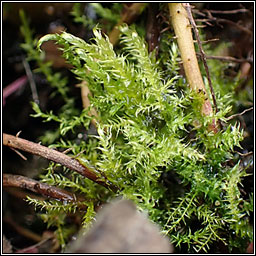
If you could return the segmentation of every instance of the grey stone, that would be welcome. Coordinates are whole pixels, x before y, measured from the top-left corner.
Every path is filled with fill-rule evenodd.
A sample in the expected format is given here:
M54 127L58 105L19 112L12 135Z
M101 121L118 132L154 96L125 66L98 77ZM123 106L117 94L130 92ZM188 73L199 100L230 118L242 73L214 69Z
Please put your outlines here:
M72 243L66 252L73 253L173 253L173 247L166 237L162 236L158 227L146 218L145 214L137 211L134 203L128 200L120 200L118 201L114 201L108 204L104 205L102 209L97 213L95 222L90 230L84 235L82 233L78 236L77 240Z

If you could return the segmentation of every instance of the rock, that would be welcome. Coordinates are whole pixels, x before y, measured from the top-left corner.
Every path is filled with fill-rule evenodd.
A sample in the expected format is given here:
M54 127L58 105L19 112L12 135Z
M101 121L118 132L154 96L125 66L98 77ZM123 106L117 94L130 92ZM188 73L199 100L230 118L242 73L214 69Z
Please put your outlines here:
M13 249L11 244L9 240L4 236L6 235L3 235L3 241L2 239L3 245L3 253L13 253Z
M162 236L158 227L147 219L145 215L137 211L134 203L128 200L119 200L108 204L103 207L96 216L96 220L91 229L85 234L81 233L76 240L70 246L67 251L69 253L173 253L173 247L170 243L167 238Z

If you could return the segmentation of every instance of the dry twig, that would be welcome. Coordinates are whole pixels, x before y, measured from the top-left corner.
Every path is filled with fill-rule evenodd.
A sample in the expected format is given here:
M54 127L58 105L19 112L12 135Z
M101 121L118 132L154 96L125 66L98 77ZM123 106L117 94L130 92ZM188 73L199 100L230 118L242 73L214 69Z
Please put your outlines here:
M16 231L18 233L25 237L26 237L34 241L39 242L42 240L42 237L36 233L35 233L30 230L25 228L14 221L9 215L5 215L3 219L3 221L7 223L13 227Z
M213 17L211 13L211 11L207 10L204 11L208 14L206 14L197 10L194 10L195 13L201 16L209 18L208 19L208 21L216 22L218 24L222 27L224 27L219 24L221 23L225 23L235 27L240 30L251 36L252 36L252 31L244 27L239 24L227 19Z
M215 95L210 77L209 69L206 60L206 56L203 49L201 40L200 39L198 30L193 17L191 10L190 4L188 3L184 3L183 5L186 10L188 14L188 17L192 26L194 30L197 41L199 47L201 58L203 62L205 69L209 86L210 88L211 93L214 106L215 110L215 112L218 112L218 109ZM220 121L218 123L221 129L222 129L222 125Z
M228 121L238 116L241 116L247 112L253 110L253 107L251 107L249 108L244 110L243 112L229 116L226 120Z
M24 176L18 175L7 174L3 174L3 187L17 187L30 190L31 191L41 194L43 196L51 198L60 200L61 201L66 201L75 202L77 201L77 197L73 194L63 189L58 188L35 180Z
M236 153L243 157L247 157L253 155L253 152L251 151L247 153L241 153L237 151L235 151Z
M185 72L190 88L196 91L197 93L202 92L204 93L205 97L204 103L202 104L201 113L207 116L211 115L213 112L212 108L202 77L199 67L198 62L196 55L195 50L190 24L188 19L188 15L184 7L181 3L168 3L169 7L172 24L174 29L181 55ZM209 125L209 129L215 133L218 131L217 123L213 120L212 124Z
M206 62L206 56L203 49L201 40L200 39L198 30L193 17L192 15L191 8L189 3L184 3L183 5L186 10L188 14L188 17L192 26L194 30L197 41L199 47L201 58L202 60L206 71L208 83L210 88L214 105L216 113L218 111L215 94L213 89L212 84L210 77L209 70L208 66Z
M223 10L225 11L219 10L208 10L209 12L217 14L230 14L245 13L249 11L246 9L237 9L235 10Z
M20 188L16 187L7 187L3 185L4 191L11 195L11 196L17 198L15 199L19 199L23 200L27 198L28 197L32 198L33 199L41 200L41 201L45 199L44 197L39 195L35 195L33 192L25 191Z
M87 81L83 81L78 85L77 86L81 87L81 95L83 106L84 110L85 109L89 108L91 104L90 103L89 96L92 96L92 94L89 89L87 83ZM98 116L97 112L95 108L91 108L90 112L89 113L90 116L98 117ZM97 124L96 119L92 119L91 123L97 128Z
M3 133L3 145L22 150L33 154L38 155L52 161L59 163L64 166L77 172L85 177L90 179L95 182L107 188L109 188L115 191L118 188L101 175L95 171L90 170L89 168L83 165L77 160L57 151L30 141L23 139L7 134Z
M205 59L213 59L229 62L233 62L242 63L247 62L252 63L252 60L250 59L246 59L240 58L240 59L229 56L208 56L210 55L206 56L208 55L204 56L207 58Z

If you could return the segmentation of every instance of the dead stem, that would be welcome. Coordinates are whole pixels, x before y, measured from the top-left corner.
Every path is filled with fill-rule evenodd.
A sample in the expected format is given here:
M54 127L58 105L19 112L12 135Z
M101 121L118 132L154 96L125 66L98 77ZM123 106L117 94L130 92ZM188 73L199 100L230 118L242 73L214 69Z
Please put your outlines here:
M77 86L81 87L81 95L83 107L85 109L89 108L91 104L90 105L90 101L89 96L92 96L92 94L89 89L87 81L83 81ZM98 114L95 108L91 108L90 112L89 110L89 115L92 116L98 117ZM96 129L97 127L97 123L96 119L92 119L91 122L94 126Z
M12 196L18 199L22 199L23 200L27 198L28 197L33 198L31 199L41 200L41 201L45 199L43 196L35 195L34 193L27 191L22 190L21 188L13 187L9 187L3 186L4 191L11 195Z
M212 21L218 24L222 27L224 27L219 24L221 23L225 23L235 27L240 30L251 36L253 32L245 27L244 27L239 24L227 19L213 17L210 10L205 10L206 14L197 10L193 10L193 12L199 15L207 18L209 22Z
M236 117L241 116L247 112L253 110L253 107L251 107L249 108L244 110L243 112L229 116L226 120L228 120L228 121Z
M199 47L201 58L203 62L205 69L207 77L208 82L210 89L213 101L214 107L216 112L218 112L218 109L215 95L210 77L209 69L206 60L206 56L203 49L202 44L200 39L198 30L193 17L192 15L191 8L189 3L184 3L183 5L186 10L188 14L188 17L192 26L194 30L197 41Z
M209 12L217 14L230 14L245 13L249 11L246 9L237 9L235 10L227 10L223 11L219 10L208 10Z
M90 169L83 165L77 160L57 151L30 141L23 139L7 134L3 133L3 145L13 148L22 150L33 154L38 155L52 161L59 163L64 166L68 168L77 172L85 177L90 179L95 182L107 188L109 188L116 192L117 187L115 186L102 176L98 176L96 173L91 171Z
M28 229L25 228L20 225L13 220L9 215L5 215L5 218L4 216L3 221L7 223L13 227L16 231L18 233L25 237L26 237L34 241L39 242L42 240L42 237L36 233L33 232Z
M186 10L188 14L188 17L192 26L194 30L197 41L199 48L202 61L205 68L206 73L208 82L212 97L213 103L215 109L215 113L219 112L218 111L217 103L211 80L208 66L206 60L206 56L203 49L201 40L200 39L198 30L193 17L191 10L190 4L188 3L184 3L183 5ZM220 129L224 129L220 120L218 120L218 125Z
M59 188L43 183L39 182L35 180L24 176L18 175L7 174L3 174L3 187L17 187L29 190L42 195L43 196L55 199L57 199L61 201L67 201L76 202L77 198L72 194L71 193Z
M242 157L247 157L253 155L253 151L251 151L247 153L241 153L237 151L234 151Z
M207 58L205 59L214 59L227 62L233 62L242 63L247 62L252 63L252 60L248 59L246 59L240 58L240 59L229 56L206 56L208 55L204 56ZM200 54L198 53L197 53L198 55Z
M190 24L188 19L188 15L185 9L181 3L168 3L170 14L172 23L175 33L180 51L187 80L190 87L192 89L198 93L203 92L205 96L205 99L201 109L201 113L207 116L212 115L213 111L209 97L208 97L199 67L198 62L196 55L195 50ZM215 133L218 131L218 126L214 120L213 123L209 125L209 129Z

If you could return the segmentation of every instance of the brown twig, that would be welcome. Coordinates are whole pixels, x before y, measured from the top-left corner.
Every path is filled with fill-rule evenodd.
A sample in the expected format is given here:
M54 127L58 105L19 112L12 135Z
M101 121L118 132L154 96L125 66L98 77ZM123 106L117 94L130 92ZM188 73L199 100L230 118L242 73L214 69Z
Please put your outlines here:
M193 17L191 10L190 4L188 3L184 3L183 5L186 10L188 14L188 17L192 26L194 30L197 41L199 48L201 56L205 69L207 77L208 82L210 89L212 97L215 110L215 112L218 112L218 109L215 95L210 77L209 69L206 60L206 56L203 49L202 44L200 39L198 30ZM220 121L219 124L220 128L222 128L222 125Z
M82 81L81 83L76 86L82 87L81 88L81 95L83 107L85 109L89 108L91 104L90 105L90 101L89 96L92 96L92 94L89 89L87 81ZM90 112L89 110L89 115L97 118L98 116L98 114L95 108L91 108ZM96 119L92 119L91 122L97 129L97 124Z
M44 239L36 244L33 245L25 248L19 249L15 251L15 254L39 254L44 252L45 253L49 253L49 251L48 250L51 245L52 241L55 238L51 237L53 238L48 238Z
M24 191L23 189L15 187L9 187L3 186L4 191L5 191L13 197L15 197L15 201L16 199L20 199L23 200L27 198L28 195L29 197L34 199L41 200L41 201L45 199L43 196L36 195L33 193L28 191Z
M247 157L253 155L253 152L251 151L247 153L241 153L237 151L235 151L236 153L243 157Z
M17 154L24 160L27 161L27 158L21 153L17 150L13 148L9 148L12 150Z
M13 148L19 149L33 154L38 155L52 161L59 163L64 166L77 172L85 177L90 179L95 182L107 188L109 188L116 192L117 187L110 182L95 171L90 170L89 168L83 165L77 160L57 151L30 141L23 139L7 134L3 133L3 145Z
M3 221L7 223L13 227L16 231L18 233L25 237L26 237L34 241L39 242L42 240L42 236L38 235L38 234L33 232L30 230L23 227L14 221L9 215L5 215L5 218L4 216Z
M53 253L52 250L52 248L56 242L56 240L53 234L52 235L45 238L43 236L41 241L28 247L16 250L15 253L16 254L32 254Z
M247 28L240 25L230 20L224 19L219 19L218 17L217 21L221 23L225 23L236 27L238 29L242 31L251 36L252 36L252 31L248 29Z
M204 44L211 42L219 41L219 39L217 38L213 38L211 39L206 40L204 41L200 41Z
M183 5L186 10L188 14L188 17L192 26L194 30L197 42L199 47L201 58L203 62L206 72L208 81L210 88L216 112L217 112L217 107L215 95L213 90L212 83L210 77L208 66L206 62L206 56L203 49L201 40L200 39L198 30L193 17L192 15L191 8L189 3L184 3Z
M212 26L214 25L210 23L209 20L210 19L196 19L197 22L201 22L205 23L210 26Z
M252 60L248 59L242 59L242 58L240 59L229 56L208 56L210 55L206 56L208 55L204 56L207 58L205 59L213 59L229 62L233 62L242 63L247 62L252 63ZM197 54L199 54L198 52Z
M209 12L217 14L230 14L245 13L250 11L246 9L237 9L235 10L223 10L225 11L217 10L208 10Z
M253 107L249 107L251 108L246 109L242 112L237 114L232 115L225 119L229 121L230 120L238 116L241 116L247 112L253 110Z
M3 187L17 187L30 190L31 191L41 194L42 196L60 200L61 201L66 201L75 202L77 201L77 197L73 194L63 189L58 188L35 180L24 176L18 175L7 174L3 174Z
M252 31L234 22L233 21L221 18L217 18L212 16L211 11L207 10L204 11L208 13L206 14L201 12L197 10L192 11L199 15L205 17L207 17L209 21L213 21L217 23L217 24L222 23L224 23L234 26L238 29L250 35L250 36L252 35Z

